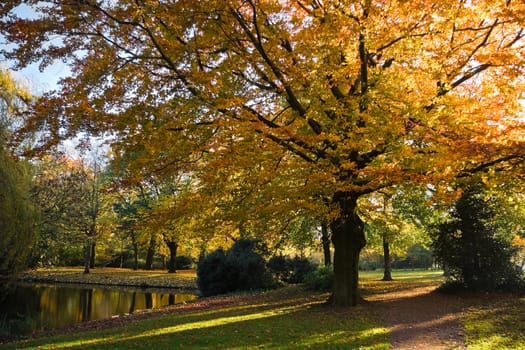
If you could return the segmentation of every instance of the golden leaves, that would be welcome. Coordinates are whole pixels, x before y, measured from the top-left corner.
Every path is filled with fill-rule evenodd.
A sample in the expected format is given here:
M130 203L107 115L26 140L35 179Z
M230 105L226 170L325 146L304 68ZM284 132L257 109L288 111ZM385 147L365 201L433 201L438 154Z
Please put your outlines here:
M367 10L351 2L327 3L322 8L293 1L176 1L171 8L154 2L139 6L117 3L105 6L103 11L90 8L94 23L83 23L74 11L49 8L51 14L69 18L63 29L65 52L85 51L83 58L73 62L75 78L64 81L60 98L45 100L49 105L40 105L31 116L36 129L45 122L57 132L63 126L72 134L82 131L115 133L117 151L135 155L132 177L154 171L192 171L225 207L237 205L227 190L240 196L252 193L247 202L265 213L264 205L286 211L293 207L292 198L297 206L331 196L336 190L363 192L406 181L447 181L469 166L489 160L523 142L522 105L516 102L525 92L521 71L524 67L523 4L485 1L371 1ZM59 51L45 51L50 27L37 28L37 22L16 22L9 37L20 45L19 62L27 62L30 48L38 48L44 56L55 57ZM236 213L246 219L255 213L247 204Z

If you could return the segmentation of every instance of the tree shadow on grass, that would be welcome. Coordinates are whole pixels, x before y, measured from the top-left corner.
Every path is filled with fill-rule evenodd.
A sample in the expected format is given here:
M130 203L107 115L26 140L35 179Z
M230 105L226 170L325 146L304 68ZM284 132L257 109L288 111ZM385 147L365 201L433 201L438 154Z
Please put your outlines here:
M470 348L479 349L525 349L525 298L521 298L514 296L510 296L501 300L494 300L488 305L483 305L471 307L468 311L464 320L465 328L467 335L467 343Z
M38 347L59 349L63 348L102 349L174 349L181 348L214 349L246 349L255 348L278 349L351 349L355 348L384 349L389 348L387 331L365 307L350 309L343 313L336 309L323 306L324 299L322 295L312 298L299 295L278 300L267 300L261 303L229 306L225 308L169 315L135 322L121 328L104 329L98 332L87 332L40 339L23 344L25 348Z

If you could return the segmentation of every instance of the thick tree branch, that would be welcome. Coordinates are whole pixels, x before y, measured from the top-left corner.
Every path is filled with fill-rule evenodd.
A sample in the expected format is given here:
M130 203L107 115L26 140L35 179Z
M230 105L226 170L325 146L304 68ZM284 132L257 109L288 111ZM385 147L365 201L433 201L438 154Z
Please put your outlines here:
M518 162L512 165L515 165L521 163L525 163L525 154L513 154L505 156L488 161L484 162L473 167L468 169L463 169L458 176L459 178L466 177L473 175L473 174L488 170L490 168L496 165L515 160Z
M306 119L307 123L316 135L322 134L322 127L318 122L311 118L306 117L307 110L301 103L286 78L284 73L278 68L275 62L271 59L263 45L263 38L258 23L256 6L251 0L250 2L252 13L252 23L255 33L250 28L242 14L237 10L231 8L231 13L240 25L246 35L259 53L265 63L275 76L284 89L285 97L291 108L295 111L302 117ZM291 49L290 44L287 49Z

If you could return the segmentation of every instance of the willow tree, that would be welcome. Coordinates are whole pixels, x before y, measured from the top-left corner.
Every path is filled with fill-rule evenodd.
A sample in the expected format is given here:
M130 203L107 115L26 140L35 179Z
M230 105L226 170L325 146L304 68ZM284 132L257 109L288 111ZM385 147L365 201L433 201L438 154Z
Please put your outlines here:
M10 129L14 124L11 118L12 113L30 99L30 95L14 81L8 71L0 68L0 234L0 275L12 274L26 267L33 246L37 237L36 221L38 217L36 209L31 200L31 168L29 164L12 155L8 146L8 141L10 134Z
M430 181L444 184L455 176L501 164L523 162L522 129L516 114L521 111L523 54L525 5L518 1L473 1L277 0L58 1L4 1L0 7L3 16L1 28L14 48L5 54L21 67L38 60L44 67L58 58L71 65L72 76L61 81L60 89L43 97L28 115L26 130L40 129L43 149L80 131L97 134L111 132L115 153L140 151L134 161L138 174L154 170L160 172L193 171L203 177L218 170L209 164L247 169L263 163L258 176L279 180L287 196L274 192L275 198L300 206L316 205L330 207L329 219L334 247L335 284L332 301L339 305L355 305L358 300L358 258L365 241L358 205L359 197L404 181ZM36 16L18 19L13 9L22 3L35 7Z

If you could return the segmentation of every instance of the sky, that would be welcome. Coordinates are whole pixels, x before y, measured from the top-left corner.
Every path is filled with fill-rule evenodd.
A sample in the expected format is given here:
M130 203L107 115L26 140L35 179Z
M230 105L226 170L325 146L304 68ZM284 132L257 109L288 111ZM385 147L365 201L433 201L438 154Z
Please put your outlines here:
M9 68L12 72L13 77L23 85L27 85L31 93L38 96L48 91L58 89L58 83L61 78L67 77L70 73L69 68L62 62L58 61L48 67L42 72L39 70L38 63L34 63L24 69L17 71L13 71L14 63L6 60L0 56L0 66L3 68ZM37 16L36 15L35 11L26 5L20 5L14 12L19 16L25 18ZM4 37L0 35L0 48L6 48L7 45Z
M13 77L23 85L27 85L31 93L37 96L49 91L58 89L58 83L59 79L67 76L69 72L69 68L60 62L58 62L47 68L42 72L39 71L38 64L33 64L19 71L11 70ZM11 68L10 62L3 61L2 63L4 67Z
M40 96L47 92L60 89L58 84L61 79L72 74L68 66L59 60L50 65L45 70L40 71L38 62L32 64L23 69L16 71L14 69L14 62L11 62L0 56L0 68L6 68L10 69L12 75L15 80L25 87L35 96ZM61 149L67 153L71 158L76 158L82 155L76 147L79 142L78 138L70 140L64 140L62 144ZM14 11L17 15L23 18L29 18L37 16L36 12L30 7L26 5L21 5ZM103 148L98 152L108 152L108 147L102 145L102 140L91 138L92 145L96 148ZM0 50L8 47L5 39L0 33ZM90 156L83 153L82 157Z

